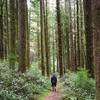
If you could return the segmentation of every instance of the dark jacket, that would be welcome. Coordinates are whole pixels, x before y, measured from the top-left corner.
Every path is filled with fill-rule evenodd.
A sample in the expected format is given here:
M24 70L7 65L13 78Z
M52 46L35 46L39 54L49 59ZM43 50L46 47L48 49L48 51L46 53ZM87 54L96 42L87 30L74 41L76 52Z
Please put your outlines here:
M55 83L56 85L57 82L57 80L56 76L53 75L51 78L51 83Z

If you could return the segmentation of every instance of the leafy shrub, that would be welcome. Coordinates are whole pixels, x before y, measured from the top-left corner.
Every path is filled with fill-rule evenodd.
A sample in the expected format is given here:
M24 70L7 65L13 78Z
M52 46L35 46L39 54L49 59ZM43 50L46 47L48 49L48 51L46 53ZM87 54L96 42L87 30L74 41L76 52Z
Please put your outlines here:
M17 72L18 71L14 71L13 69L13 71L9 69L8 64L7 62L0 62L0 100L29 100L31 98L33 100L34 100L35 97L35 100L36 100L36 99L44 90L50 88L47 86L50 86L50 83L47 78L42 76L40 72L37 68L32 66L27 72L22 74Z
M86 70L82 69L80 69L76 74L71 72L68 72L63 78L63 80L65 80L64 84L63 82L64 89L65 87L64 92L64 99L62 100L94 100L95 94L95 89L96 91L95 86L95 80L91 78L89 78L88 72Z

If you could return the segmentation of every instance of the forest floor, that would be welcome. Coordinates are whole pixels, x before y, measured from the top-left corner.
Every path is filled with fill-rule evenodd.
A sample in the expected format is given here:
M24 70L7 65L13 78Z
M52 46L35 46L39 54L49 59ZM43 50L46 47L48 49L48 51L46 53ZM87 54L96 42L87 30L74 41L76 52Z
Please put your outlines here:
M62 96L62 95L61 91L59 87L58 86L56 92L51 91L48 95L48 96L43 99L45 100L61 100Z

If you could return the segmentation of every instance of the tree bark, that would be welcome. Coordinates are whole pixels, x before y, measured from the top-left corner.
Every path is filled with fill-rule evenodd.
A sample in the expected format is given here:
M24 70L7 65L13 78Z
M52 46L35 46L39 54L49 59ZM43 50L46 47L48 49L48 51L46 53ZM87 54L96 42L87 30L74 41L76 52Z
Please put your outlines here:
M76 1L77 7L77 57L78 61L77 59L78 63L77 61L77 67L80 67L80 38L79 25L79 0Z
M26 71L26 29L27 31L26 26L26 20L25 22L26 18L26 11L25 13L26 9L26 4L27 4L26 0L18 0L18 9L19 13L18 14L18 22L19 22L18 26L19 32L18 36L19 42L19 67L18 71L22 72L22 73Z
M91 0L84 0L84 9L85 23L85 29L86 43L86 67L90 74L93 76L94 71L93 60L93 35L92 22L92 10L91 6L92 8L91 3L92 5Z
M10 37L9 42L10 40L9 44L10 42L9 47L10 45L9 51L10 49L9 54L9 67L12 69L14 69L16 60L15 47L16 49L16 30L15 17L15 0L10 0L9 5L10 3Z
M0 59L4 60L3 59L4 57L3 46L3 4L4 4L3 0L1 0L0 3Z
M44 46L44 42L43 44L44 41L43 40L44 34L43 36L44 32L44 29L43 31L44 27L44 23L43 12L43 0L40 0L40 18L41 32L41 67L42 75L46 76L45 75L45 70L44 57L44 48L43 50Z
M96 75L96 99L94 100L100 100L100 0L92 0L93 2L92 1L93 7L93 11L94 21L93 19L94 23L94 55L95 61Z
M58 0L56 0L57 12L57 22L58 36L58 54L59 64L60 74L60 78L63 74L63 70L62 57L62 34L61 25L61 21L60 8L60 1Z
M30 31L29 26L29 21L28 10L28 6L26 3L26 12L25 10L26 14L26 21L25 19L26 23L26 59L27 63L26 61L27 67L28 68L30 68L30 33L29 29ZM27 1L25 2L27 3Z

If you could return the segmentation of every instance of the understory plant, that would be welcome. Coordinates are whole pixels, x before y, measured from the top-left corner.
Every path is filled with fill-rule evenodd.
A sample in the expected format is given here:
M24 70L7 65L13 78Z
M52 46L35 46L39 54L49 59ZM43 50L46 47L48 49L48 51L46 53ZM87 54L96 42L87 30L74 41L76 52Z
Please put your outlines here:
M19 73L15 70L10 70L8 66L8 63L6 62L0 62L0 100L38 100L37 96L38 98L42 93L44 91L49 89L50 83L46 77L43 77L36 67L32 66L29 70L22 74L23 73Z
M64 97L63 95L63 100L94 100L96 88L95 90L95 79L89 77L89 75L87 71L88 70L82 69L78 69L80 70L76 72L78 73L70 72L69 70L66 74L61 80L63 80L62 84L63 84L64 89L63 91Z

